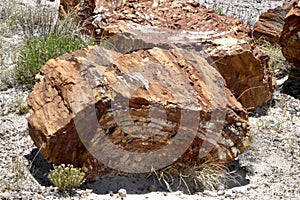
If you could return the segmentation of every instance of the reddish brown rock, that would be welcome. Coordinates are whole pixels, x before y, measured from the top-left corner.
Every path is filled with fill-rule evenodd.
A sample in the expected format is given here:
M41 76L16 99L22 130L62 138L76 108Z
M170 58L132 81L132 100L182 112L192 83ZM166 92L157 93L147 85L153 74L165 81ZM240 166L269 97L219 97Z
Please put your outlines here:
M59 9L60 17L63 18L68 14L71 13L75 15L78 20L84 21L88 19L93 13L95 6L95 0L60 0L60 5Z
M247 120L247 113L226 87L224 79L201 55L180 49L164 50L157 48L141 50L127 54L122 54L97 47L90 47L85 49L50 60L42 68L39 75L39 80L27 100L31 110L28 120L30 136L43 155L47 160L56 164L71 163L77 166L84 166L88 168L89 179L106 174L112 170L116 170L134 173L141 173L148 172L153 168L158 169L173 163L177 167L191 166L209 159L218 162L230 162L250 145L251 138Z
M282 49L283 54L288 61L293 63L296 67L300 68L300 1L295 1L293 4L292 8L286 16L284 20L284 25L282 33L281 32L280 42Z
M76 6L77 6L80 1L81 0L61 0L60 3L60 11L61 15L65 15L72 10L74 10Z
M170 1L163 2L156 8L151 8L151 2L147 2L131 3L127 2L124 6L116 10L112 13L102 12L96 13L94 22L96 38L106 36L105 39L116 50L124 53L156 46L168 49L172 44L187 49L192 49L200 52L212 61L214 65L224 77L228 86L237 99L250 111L253 110L267 102L271 97L275 83L272 80L272 76L268 68L268 56L257 49L252 43L251 33L249 28L239 20L224 16L220 16L212 10L206 8L193 1L186 2Z
M206 52L208 57L212 58L216 67L224 77L230 89L237 99L251 112L268 101L271 97L275 83L267 66L268 56L257 50L252 44L251 32L249 28L239 20L224 16L220 16L212 9L207 9L195 1L176 1L166 0L160 3L158 7L153 7L152 1L138 0L124 1L114 4L109 1L103 6L103 1L93 0L87 0L92 2L89 7L94 12L87 12L82 9L79 13L86 13L86 18L93 19L89 28L98 41L105 39L111 41L116 39L109 37L124 34L120 37L118 36L118 43L112 43L112 46L129 45L125 48L130 52L134 50L147 48L143 44L151 45L160 43L159 47L165 47L170 45L164 43L171 41L177 43L176 39L178 35L186 40L186 48L192 49L196 46ZM139 48L130 49L133 45L123 41L125 35L126 40L140 41ZM163 32L154 34L152 30L157 28ZM172 35L162 36L164 33L173 30ZM168 40L162 40L159 38L165 38L168 36ZM145 26L140 28L139 25ZM140 34L142 28L142 36Z
M284 19L287 13L291 10L292 4L290 3L285 3L281 6L279 6L273 9L269 9L268 11L261 14L258 21L255 24L253 28L253 37L257 40L261 38L262 38L272 43L276 43L279 44L279 40L284 24Z

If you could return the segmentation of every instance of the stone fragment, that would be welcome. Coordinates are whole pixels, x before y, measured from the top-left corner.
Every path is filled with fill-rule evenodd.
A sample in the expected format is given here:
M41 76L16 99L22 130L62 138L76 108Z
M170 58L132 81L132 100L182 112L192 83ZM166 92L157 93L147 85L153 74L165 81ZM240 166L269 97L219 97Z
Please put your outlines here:
M113 171L121 171L131 173L147 173L153 169L158 169L171 165L178 167L189 167L209 159L218 162L226 163L232 161L251 144L251 136L247 119L247 113L241 105L227 88L223 78L202 56L195 52L175 48L168 50L155 48L123 54L96 46L84 49L49 60L41 69L38 82L27 100L31 109L28 121L29 133L35 144L41 151L43 157L54 164L69 163L80 167L85 166L88 171L88 180L107 174ZM239 127L235 124L245 124Z
M127 193L128 192L124 189L119 189L118 192L119 195L122 199L126 197Z
M282 47L282 52L284 56L288 61L292 63L298 68L300 68L300 1L298 0L296 1L294 1L294 2L291 9L285 17L283 30L281 34L280 41L280 43Z
M275 43L279 44L279 40L284 24L284 19L287 14L291 9L292 5L291 3L285 3L281 6L279 6L273 9L269 9L268 11L261 14L258 21L254 24L253 32L253 36L257 41L261 38L266 40L270 42L271 43Z

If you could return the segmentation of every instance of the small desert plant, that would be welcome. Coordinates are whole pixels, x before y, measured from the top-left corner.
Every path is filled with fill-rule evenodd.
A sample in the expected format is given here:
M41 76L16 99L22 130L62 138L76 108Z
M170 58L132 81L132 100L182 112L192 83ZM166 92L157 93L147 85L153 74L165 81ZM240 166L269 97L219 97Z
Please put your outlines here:
M265 52L269 55L270 59L268 64L269 64L270 69L277 79L278 78L282 78L289 73L289 72L291 68L291 64L287 62L285 58L282 53L280 45L275 43L273 44L263 38L260 38L260 39L256 41L256 46L257 44L258 48Z
M14 77L19 83L27 85L31 87L34 82L34 78L40 67L49 59L60 55L64 53L79 49L87 45L91 44L91 40L82 34L88 21L80 21L75 19L76 17L75 13L71 12L66 14L63 18L59 19L58 13L57 9L54 9L45 5L39 4L35 6L28 4L24 4L16 0L3 0L3 13L1 13L0 24L0 68L4 69L13 66L18 65L14 71L16 76ZM12 81L10 79L9 81L10 86ZM1 78L5 81L5 80L4 76Z
M90 44L94 43L91 41L85 42L80 38L69 36L51 35L42 36L37 38L33 38L25 42L25 46L21 49L19 55L14 72L19 83L26 85L29 87L33 86L35 82L35 77L39 70L48 60L59 56L65 53L69 53L80 49L85 47Z
M63 164L51 171L48 177L54 185L54 186L58 187L58 189L63 191L65 190L69 190L73 188L79 187L85 180L85 173L83 168L76 168L72 166L74 165L69 165L69 164L66 166Z

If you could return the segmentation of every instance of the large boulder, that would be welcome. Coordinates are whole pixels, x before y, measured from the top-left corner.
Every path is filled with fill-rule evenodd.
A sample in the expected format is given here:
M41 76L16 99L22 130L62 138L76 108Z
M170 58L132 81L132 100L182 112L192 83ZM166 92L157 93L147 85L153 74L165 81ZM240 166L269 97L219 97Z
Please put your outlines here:
M108 173L113 170L134 173L143 173L171 165L183 167L193 166L207 160L225 163L232 161L250 145L251 139L247 118L247 112L231 93L221 75L199 53L176 48L166 50L155 48L123 54L96 46L84 49L49 60L37 76L39 80L27 100L31 110L28 120L30 136L43 155L47 160L56 164L71 163L77 166L85 166L88 170L88 180Z
M108 41L112 48L123 53L155 46L168 49L170 43L179 46L185 46L185 49L193 49L200 52L208 58L209 62L213 62L215 66L225 79L228 86L238 101L250 111L254 110L268 101L271 97L275 84L268 68L268 61L269 57L254 46L249 27L239 20L224 16L220 16L212 9L207 9L194 1L164 1L157 7L153 7L151 1L136 1L127 1L123 6L112 9L108 4L108 8L98 7L94 7L93 18L93 30L95 38L101 41Z
M282 52L285 57L288 61L293 63L297 68L300 68L300 1L298 0L293 3L293 4L291 9L285 17L284 22L284 24L280 39L280 43L282 47Z
M269 9L268 11L261 14L258 21L254 24L253 33L253 37L257 40L261 39L262 38L268 41L273 44L274 43L280 44L279 43L279 39L281 35L281 33L283 29L284 23L284 19L287 14L291 9L293 4L289 3L285 3L281 6L279 6L273 9Z

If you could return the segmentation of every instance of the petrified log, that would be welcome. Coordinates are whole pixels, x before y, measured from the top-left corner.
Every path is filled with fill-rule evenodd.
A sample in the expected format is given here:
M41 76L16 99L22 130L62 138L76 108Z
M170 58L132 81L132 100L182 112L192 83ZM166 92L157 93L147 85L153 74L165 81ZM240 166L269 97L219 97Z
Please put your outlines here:
M141 50L127 54L122 54L96 46L84 49L49 60L41 69L38 82L29 96L27 101L31 109L28 120L30 136L43 155L47 160L56 164L71 163L77 166L84 166L88 168L89 179L106 174L112 170L123 171L133 173L142 173L172 165L184 167L193 166L208 159L217 162L230 162L250 144L251 137L247 120L247 113L227 88L223 77L203 57L194 52L181 49L164 50L157 48Z
M141 44L150 43L156 44L160 42L160 47L164 46L168 46L167 42L182 43L182 41L177 41L177 36L186 41L186 48L193 49L197 46L197 50L201 49L208 54L205 56L211 58L217 68L226 80L228 86L237 99L251 112L268 101L271 97L275 84L273 80L267 64L269 57L254 47L252 43L251 32L247 25L243 24L240 20L224 16L220 16L212 9L207 9L195 1L176 1L166 0L160 3L158 7L153 7L152 1L141 0L119 1L84 0L86 7L81 7L79 13L85 13L85 18L94 19L89 26L90 32L97 38L109 40L113 46L118 46L123 43L124 38L140 41L139 49L145 49L146 47ZM169 40L160 40L161 37L166 38L165 31L158 32L163 28L175 31L171 35L167 30ZM128 52L138 49L129 49L133 46L126 42ZM118 38L117 44L113 43L117 40L109 37L118 35L122 33ZM142 34L140 28L136 29L137 25L148 26L147 28L142 27L143 32ZM158 28L153 34L152 30L153 28ZM89 11L86 10L88 5ZM121 50L117 48L115 50Z
M170 43L181 47L185 46L185 49L193 49L203 53L216 67L225 79L228 86L237 99L249 110L254 110L268 101L271 97L275 83L272 81L272 77L267 64L269 57L264 53L259 51L253 44L253 40L250 36L251 32L247 25L243 24L240 20L224 16L220 16L211 9L207 9L199 5L199 3L192 1L165 1L156 8L152 8L151 1L140 2L131 1L124 4L121 8L117 9L110 13L108 9L106 12L95 10L94 21L95 35L105 39L114 49L123 53L155 46L168 49Z
M279 44L279 40L284 24L284 19L287 14L291 9L292 5L291 3L285 3L281 6L279 6L273 9L269 9L268 11L261 14L258 21L255 24L253 30L253 37L257 40L261 38L265 39L271 43L275 43Z
M286 16L284 20L284 25L283 30L281 34L280 41L280 43L282 47L282 52L285 57L288 61L293 63L297 68L300 68L300 2L299 0L294 2L292 8Z

